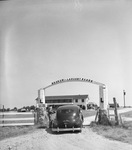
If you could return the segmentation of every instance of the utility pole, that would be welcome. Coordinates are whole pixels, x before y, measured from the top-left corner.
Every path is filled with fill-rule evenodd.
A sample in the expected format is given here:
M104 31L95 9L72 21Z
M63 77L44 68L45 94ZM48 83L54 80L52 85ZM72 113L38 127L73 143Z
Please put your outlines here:
M3 107L2 111L4 112L4 104Z
M126 93L124 89L123 91L123 95L124 103L124 109L126 107L125 104L125 97Z

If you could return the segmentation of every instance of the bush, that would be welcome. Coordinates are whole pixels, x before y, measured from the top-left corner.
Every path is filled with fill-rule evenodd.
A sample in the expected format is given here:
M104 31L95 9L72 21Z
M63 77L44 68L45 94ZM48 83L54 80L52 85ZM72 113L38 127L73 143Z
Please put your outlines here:
M46 109L45 107L39 107L37 111L38 117L38 125L42 127L48 127L49 123L49 120Z
M111 125L111 124L108 118L106 110L99 109L98 116L98 124L105 125Z

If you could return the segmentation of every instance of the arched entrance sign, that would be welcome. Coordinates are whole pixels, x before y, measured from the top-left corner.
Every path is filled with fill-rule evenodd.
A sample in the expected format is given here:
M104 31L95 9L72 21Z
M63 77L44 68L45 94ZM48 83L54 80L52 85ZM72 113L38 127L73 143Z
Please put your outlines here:
M44 102L42 103L45 104L45 89L49 88L58 84L64 83L67 82L85 82L95 84L99 86L99 102L100 108L102 108L106 109L108 104L107 95L107 89L105 84L91 80L92 79L80 78L67 78L69 79L64 79L58 80L54 82L53 82L49 85L45 87L38 90L38 98L42 100L40 101Z

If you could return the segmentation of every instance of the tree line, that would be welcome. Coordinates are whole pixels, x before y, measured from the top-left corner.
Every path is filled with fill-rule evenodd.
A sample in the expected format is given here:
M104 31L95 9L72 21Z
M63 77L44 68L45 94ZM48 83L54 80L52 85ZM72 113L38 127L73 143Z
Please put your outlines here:
M5 108L4 105L1 109L0 107L0 112L6 112L13 111L22 112L26 112L35 111L36 109L37 108L33 105L29 106L24 106L21 108L13 107L15 108Z

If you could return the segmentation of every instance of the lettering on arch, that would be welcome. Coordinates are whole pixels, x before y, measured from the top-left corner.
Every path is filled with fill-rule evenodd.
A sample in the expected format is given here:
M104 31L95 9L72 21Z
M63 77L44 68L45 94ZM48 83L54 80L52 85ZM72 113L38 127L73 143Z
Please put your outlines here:
M92 84L93 80L84 78L69 78L67 79L63 79L52 82L51 85L53 85L64 82L74 81L78 81L87 82L91 82Z

